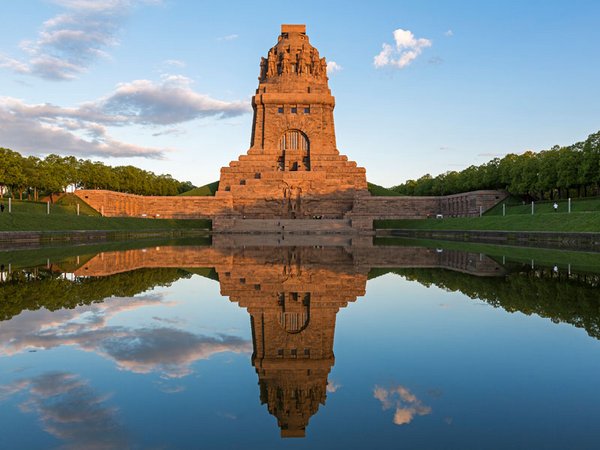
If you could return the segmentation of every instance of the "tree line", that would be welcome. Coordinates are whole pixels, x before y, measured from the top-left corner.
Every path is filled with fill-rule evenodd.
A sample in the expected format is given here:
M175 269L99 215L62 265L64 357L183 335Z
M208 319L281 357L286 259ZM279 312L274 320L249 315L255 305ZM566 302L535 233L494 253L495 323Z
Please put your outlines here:
M58 272L33 268L12 272L8 281L0 283L0 322L8 320L26 310L34 311L43 308L52 311L66 308L72 309L78 306L101 302L112 296L123 297L131 297L158 286L169 286L174 282L182 278L190 278L192 274L182 269L171 268L143 269L116 274L106 277L83 277L73 281L62 278Z
M5 148L0 148L0 192L7 190L14 199L17 195L21 200L25 198L38 200L40 195L49 195L52 200L52 195L65 192L70 185L78 189L103 189L127 193L143 195L161 195L166 196L177 195L196 187L189 181L182 182L175 179L170 175L157 175L150 171L143 170L133 166L108 166L100 162L76 158L72 156L62 157L58 155L51 154L42 159L34 156L26 157L15 151Z
M512 195L524 197L532 200L557 199L571 197L599 196L600 174L600 131L591 135L584 141L565 147L555 146L550 149L538 152L528 151L522 154L509 154L501 158L495 158L484 164L477 166L473 165L461 171L449 171L434 177L428 174L416 180L411 180L390 189L403 195L447 195L482 189L493 189L506 190Z
M443 269L399 269L392 272L428 287L434 285L450 292L460 292L472 299L480 299L497 308L499 307L510 313L518 311L528 315L534 314L551 320L555 323L567 323L579 328L585 329L589 336L600 340L600 303L597 290L600 286L600 276L596 274L575 274L566 279L555 274L551 268L530 269L523 266L520 270L510 273L504 277L481 277Z

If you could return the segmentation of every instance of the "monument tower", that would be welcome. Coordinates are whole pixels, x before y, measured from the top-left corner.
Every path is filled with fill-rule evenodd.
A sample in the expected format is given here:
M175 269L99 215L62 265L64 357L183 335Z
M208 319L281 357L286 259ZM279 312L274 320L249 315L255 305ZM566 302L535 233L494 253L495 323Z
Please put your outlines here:
M248 152L222 169L217 197L230 202L231 209L228 213L239 218L266 219L312 219L317 218L342 219L346 213L352 210L356 196L368 195L365 170L339 153L336 147L333 113L335 101L328 86L327 62L310 43L304 25L282 25L277 44L268 51L267 57L261 58L258 88L252 100L254 114L250 148Z

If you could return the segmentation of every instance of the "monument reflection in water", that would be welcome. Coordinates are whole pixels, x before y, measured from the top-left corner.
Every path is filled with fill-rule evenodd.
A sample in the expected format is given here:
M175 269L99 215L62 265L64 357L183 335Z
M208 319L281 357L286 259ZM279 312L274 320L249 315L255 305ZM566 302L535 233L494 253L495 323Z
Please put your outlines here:
M333 348L336 317L338 311L365 294L366 285L371 268L447 268L480 276L502 275L503 268L485 255L453 251L440 251L419 247L394 247L375 249L370 246L344 247L315 245L311 247L256 247L236 246L231 237L216 237L223 242L215 247L164 247L103 253L94 257L74 272L76 276L101 277L142 268L186 267L214 267L220 284L221 294L247 310L250 316L253 350L252 361L259 378L260 400L277 419L283 437L304 437L310 419L326 401L328 375L335 361Z
M401 426L403 442L420 442L426 432L427 448L468 448L475 429L483 429L473 392L495 406L483 414L490 421L506 414L502 399L508 395L483 391L481 386L497 385L500 392L517 388L501 367L513 374L537 372L524 360L505 357L524 350L523 358L547 356L539 362L547 381L527 384L519 400L529 407L511 410L533 434L527 442L543 442L546 448L563 448L568 435L539 435L539 424L533 423L528 408L544 422L553 418L579 431L576 442L587 444L595 434L582 417L595 421L593 412L581 403L577 420L539 410L540 398L560 398L556 406L571 410L580 387L594 398L596 363L575 358L578 353L593 356L600 338L599 275L512 263L505 265L483 254L410 246L372 246L369 242L341 237L316 237L311 246L303 245L301 236L272 236L265 243L266 236L245 236L242 244L233 236L216 236L212 246L159 246L73 257L29 269L3 268L0 281L2 357L12 368L0 384L0 402L31 391L19 414L4 404L3 420L9 425L1 443L5 448L45 448L43 437L26 445L13 439L14 430L34 430L39 427L26 421L25 411L38 411L44 430L76 448L136 448L159 444L177 448L193 448L200 434L210 448L228 448L244 440L249 448L260 448L276 424L255 418L239 420L226 443L217 418L208 419L202 407L208 396L196 390L203 383L220 398L226 393L215 384L198 382L190 365L202 358L204 377L219 353L232 355L252 351L251 362L258 376L258 391L244 384L249 377L239 366L235 371L221 367L217 379L228 378L244 387L244 406L255 402L257 397L277 422L281 437L306 438L293 441L311 447L330 448L327 430L341 423L353 423L344 446L358 449L367 444L390 448L399 437L389 426ZM173 322L173 315L138 310L139 305L154 308L161 300L149 290L155 286L177 286L194 273L218 281L221 295L248 311L252 340L229 334L229 316L210 319L222 322L215 337L198 335L202 328L190 323L187 329L163 326ZM450 319L428 308L421 297L422 321L413 327L393 310L398 326L367 324L382 292L366 296L367 281L389 272L404 276L403 289L393 304L407 303L418 285L442 287L436 295L447 299L457 290L476 300L467 302L501 307L492 314L500 323L490 322L490 309L475 308L459 312ZM357 340L348 345L348 334L335 346L347 349L335 365L334 344L337 313L352 303L363 315L349 326ZM188 433L196 429L198 434L167 442L154 414L165 408L173 418L173 426L190 418L209 422L181 427ZM164 378L186 384L187 394L165 397L165 392L180 392L171 385L167 391L145 388L139 374L148 374L161 366ZM116 421L110 413L123 408L128 428L135 429L131 405L139 405L143 421L133 441L124 431L108 444L105 437L115 435ZM583 328L589 336L575 347L570 337L558 341L550 320ZM117 406L100 408L110 397L84 389L87 383L113 390L128 377L123 372L133 373L134 384L114 395ZM341 366L345 387L325 409L321 407L339 386L331 378L332 368ZM490 430L501 446L517 443L512 432L501 425ZM547 346L541 348L532 334L541 321L551 328ZM115 361L118 371L94 362L98 375L87 370L91 355ZM521 330L504 311L526 313L527 326ZM103 315L94 313L98 309L129 312L130 316L109 324L112 312ZM410 382L388 384L388 365ZM570 357L577 374L564 372L570 366L555 356L559 346L566 349L560 358ZM450 335L439 331L451 320L462 320ZM439 399L443 392L435 386L445 386L452 413ZM348 409L369 415L350 421ZM365 395L366 369L375 373ZM240 390L222 400L229 404L240 398ZM570 383L587 368L586 382ZM90 406L76 415L82 397ZM143 324L138 328L124 326L131 319ZM39 375L24 377L19 372L32 369ZM188 306L197 311L204 303L192 301ZM506 334L499 333L508 322L514 329ZM377 411L389 415L383 422L376 418ZM477 335L478 320L488 329ZM289 440L271 441L271 445L288 445ZM145 324L151 318L161 321L154 327ZM76 423L78 434L64 429ZM461 420L468 425L466 430L458 431ZM197 300L205 293L195 292L190 295ZM415 304L401 313L410 316ZM561 385L568 400L554 387ZM348 366L360 372L349 376ZM165 308L176 309L177 305L167 302ZM190 314L184 306L177 314ZM442 361L423 365L423 360ZM576 444L573 448L594 448ZM247 360L238 358L247 369Z

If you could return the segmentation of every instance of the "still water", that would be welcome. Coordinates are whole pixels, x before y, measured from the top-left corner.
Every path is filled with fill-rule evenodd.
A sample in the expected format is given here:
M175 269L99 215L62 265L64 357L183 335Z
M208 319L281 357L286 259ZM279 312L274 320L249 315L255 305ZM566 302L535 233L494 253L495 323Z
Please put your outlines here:
M129 249L81 247L0 254L0 449L71 448L75 449L366 448L451 449L594 449L600 446L600 265L598 255L509 249L484 252L439 244L420 246L406 241L376 246L324 241L313 244L274 242L271 246L227 241L210 245L129 244Z

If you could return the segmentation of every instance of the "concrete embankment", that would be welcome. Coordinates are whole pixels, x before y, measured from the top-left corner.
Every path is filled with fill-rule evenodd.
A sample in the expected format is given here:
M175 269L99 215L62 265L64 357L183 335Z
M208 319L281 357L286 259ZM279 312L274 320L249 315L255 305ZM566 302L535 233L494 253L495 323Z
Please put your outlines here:
M511 245L587 250L600 251L600 232L556 232L534 231L513 231L463 230L422 230L400 229L380 229L375 232L377 237L397 237L420 238L437 239Z
M98 242L106 242L118 240L126 240L156 238L176 238L196 236L204 236L210 233L206 230L158 230L136 231L110 230L71 230L67 231L8 231L0 232L0 250L38 247L47 245L80 244Z

